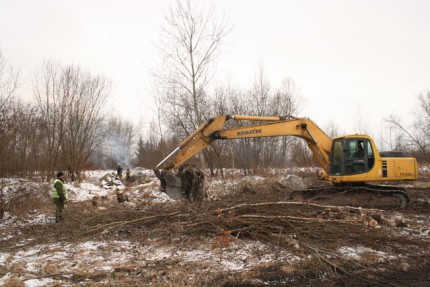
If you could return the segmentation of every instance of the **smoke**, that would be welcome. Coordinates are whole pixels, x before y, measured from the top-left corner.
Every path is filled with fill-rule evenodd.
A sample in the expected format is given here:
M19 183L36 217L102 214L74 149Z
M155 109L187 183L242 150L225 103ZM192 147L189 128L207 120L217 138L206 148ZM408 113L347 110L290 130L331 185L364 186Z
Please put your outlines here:
M131 167L132 160L131 149L131 148L125 141L121 136L114 134L109 138L108 142L109 156L117 165L121 165L123 168L127 168Z
M132 144L129 140L128 142L124 136L117 132L111 132L103 137L101 144L91 155L88 160L90 166L98 168L107 169L116 168L119 164L125 169L133 167L134 152Z

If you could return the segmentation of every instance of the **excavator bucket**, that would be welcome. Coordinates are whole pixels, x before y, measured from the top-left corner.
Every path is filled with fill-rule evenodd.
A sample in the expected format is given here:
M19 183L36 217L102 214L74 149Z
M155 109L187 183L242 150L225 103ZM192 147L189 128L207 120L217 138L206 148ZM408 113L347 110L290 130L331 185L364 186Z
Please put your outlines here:
M182 187L181 179L175 175L172 171L168 171L160 181L163 180L165 181L165 186L164 191L170 198L175 200L179 200L183 198Z
M193 166L189 165L182 165L176 174L171 170L160 170L162 171L154 170L156 175L159 179L161 184L161 190L167 194L171 198L177 200L182 199L186 199L192 201L202 201L204 196L203 197L204 181L204 176L203 172Z

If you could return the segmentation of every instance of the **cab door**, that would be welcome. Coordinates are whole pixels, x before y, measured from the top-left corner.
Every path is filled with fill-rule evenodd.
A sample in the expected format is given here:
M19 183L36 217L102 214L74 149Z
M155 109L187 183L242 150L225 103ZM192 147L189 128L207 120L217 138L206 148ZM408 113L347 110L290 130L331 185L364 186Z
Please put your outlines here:
M364 140L360 139L347 139L346 141L345 158L344 156L345 162L345 175L351 175L364 173L368 170L366 146L365 145Z

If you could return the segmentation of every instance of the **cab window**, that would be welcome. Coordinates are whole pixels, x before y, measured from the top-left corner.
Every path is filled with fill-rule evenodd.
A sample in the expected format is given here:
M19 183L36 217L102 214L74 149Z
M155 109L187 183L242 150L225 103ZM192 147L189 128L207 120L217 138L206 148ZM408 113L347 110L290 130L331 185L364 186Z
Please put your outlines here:
M345 175L350 175L364 173L366 170L366 166L367 166L365 158L366 154L365 153L365 147L364 140L358 139L348 139L347 143L345 167Z
M374 154L371 143L368 139L356 138L351 139L338 139L333 142L332 151L330 159L331 160L330 169L330 175L334 176L339 175L354 175L368 172L374 165Z

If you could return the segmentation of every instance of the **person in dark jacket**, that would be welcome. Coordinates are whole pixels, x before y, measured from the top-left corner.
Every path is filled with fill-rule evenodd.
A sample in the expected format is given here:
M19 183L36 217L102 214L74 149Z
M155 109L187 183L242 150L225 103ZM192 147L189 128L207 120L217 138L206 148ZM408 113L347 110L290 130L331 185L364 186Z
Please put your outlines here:
M117 174L120 180L121 179L122 181L122 174L123 168L119 165L118 164L117 170Z
M153 171L155 175L160 181L160 191L162 192L166 192L166 182L164 178L166 174L164 170L153 169Z
M55 213L56 221L57 223L62 221L63 219L63 213L64 207L67 202L67 193L66 188L64 184L65 183L63 171L62 173L61 171L56 174L56 178L54 182L54 184L52 188L52 194L53 202L55 206Z

